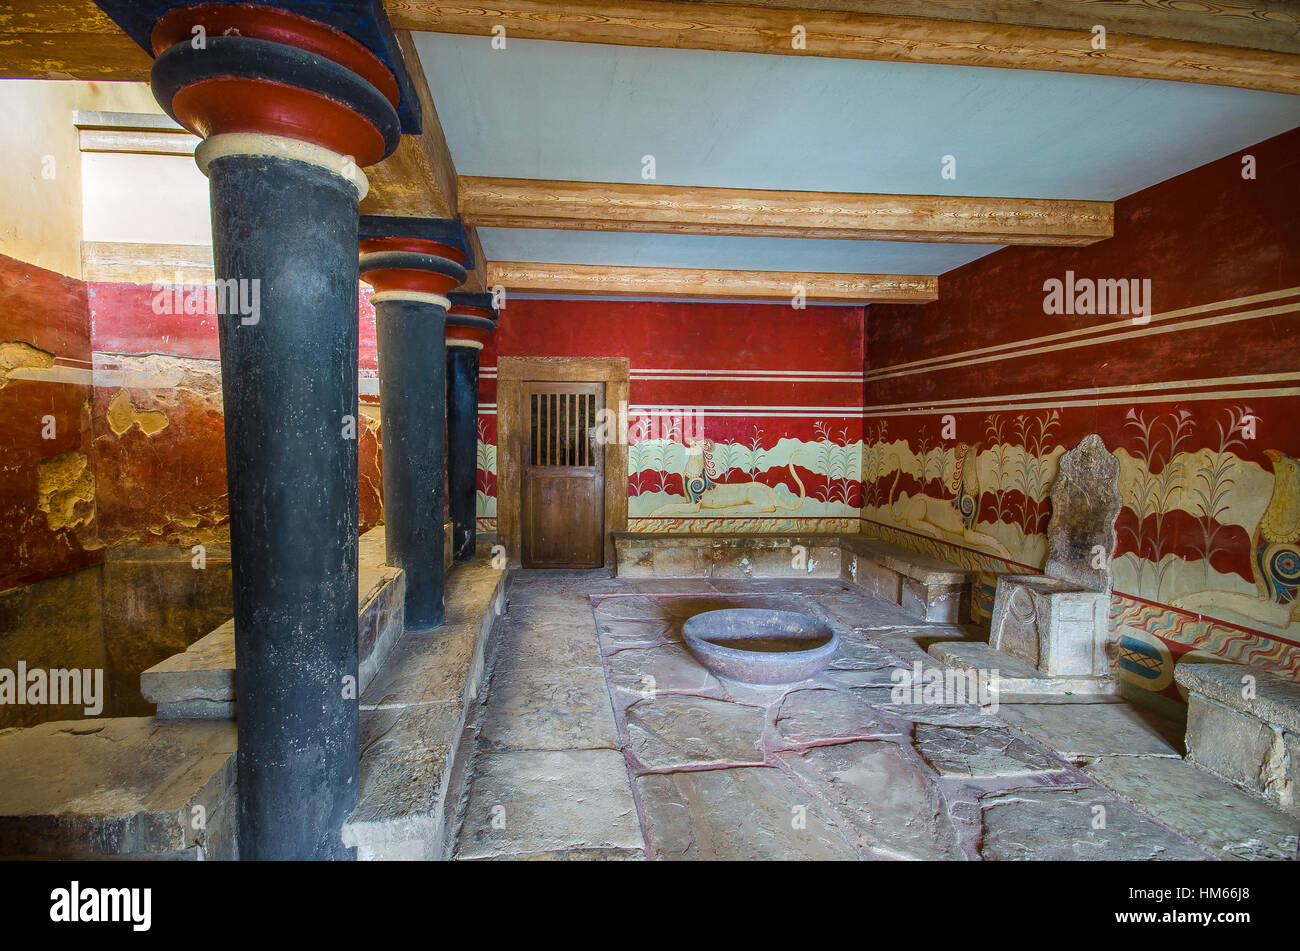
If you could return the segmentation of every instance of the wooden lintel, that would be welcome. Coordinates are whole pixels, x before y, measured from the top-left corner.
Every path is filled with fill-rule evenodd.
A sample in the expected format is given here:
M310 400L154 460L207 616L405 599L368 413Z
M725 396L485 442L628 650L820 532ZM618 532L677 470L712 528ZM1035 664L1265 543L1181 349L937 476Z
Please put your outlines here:
M488 285L504 287L508 292L653 297L749 298L758 300L881 303L925 303L937 299L937 277L930 276L660 268L513 262L490 262L487 267Z
M458 206L465 222L490 227L850 239L1071 246L1087 245L1113 236L1113 205L1109 202L1037 199L833 193L685 187L650 184L628 184L461 177Z

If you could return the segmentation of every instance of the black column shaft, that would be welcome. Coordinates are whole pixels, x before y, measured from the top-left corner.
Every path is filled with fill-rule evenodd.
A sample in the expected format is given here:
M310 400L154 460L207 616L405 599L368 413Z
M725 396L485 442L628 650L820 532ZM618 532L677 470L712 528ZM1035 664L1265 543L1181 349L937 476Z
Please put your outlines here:
M476 538L478 419L478 383L480 351L477 347L447 346L448 475L450 511L453 528L453 555L457 562L471 561L475 556Z
M440 626L444 620L444 507L445 367L444 341L446 310L434 303L389 298L376 304L383 451L384 519L388 563L406 571L405 629L420 630Z
M209 169L216 278L259 282L257 291L225 297L259 305L256 313L228 312L219 319L226 444L236 643L238 724L239 848L244 859L333 859L354 857L342 844L341 828L358 800L357 532L357 190L345 177L303 162L260 156L234 155L213 159Z

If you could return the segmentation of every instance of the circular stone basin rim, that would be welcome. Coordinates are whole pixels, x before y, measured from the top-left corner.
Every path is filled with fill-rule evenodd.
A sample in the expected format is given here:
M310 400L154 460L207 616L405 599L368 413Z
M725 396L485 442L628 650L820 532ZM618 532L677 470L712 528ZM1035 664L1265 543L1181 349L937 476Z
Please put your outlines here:
M807 679L824 669L838 648L838 634L825 622L815 617L797 612L746 608L734 608L706 612L693 616L684 624L683 633L687 646L700 663L713 672L736 680L761 684L791 683ZM785 649L775 650L729 646L728 641L764 641L776 641ZM808 646L796 646L806 641Z

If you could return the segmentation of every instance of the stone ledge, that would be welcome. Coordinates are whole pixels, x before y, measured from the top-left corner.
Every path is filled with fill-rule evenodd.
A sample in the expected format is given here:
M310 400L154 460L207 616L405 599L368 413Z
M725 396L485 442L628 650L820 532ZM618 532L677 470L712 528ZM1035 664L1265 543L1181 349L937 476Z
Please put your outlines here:
M947 562L918 553L914 553L895 545L867 536L844 535L838 537L843 548L860 556L867 557L904 576L926 584L949 585L965 584L974 573Z
M151 717L50 722L31 728L0 731L0 840L0 858L79 859L128 858L229 859L236 858L234 801L236 733L234 723L217 721L162 721ZM194 828L199 815L204 819L200 829Z
M140 678L142 697L157 706L157 716L168 719L210 718L227 719L236 716L234 622L232 618L185 649L144 671ZM358 618L359 689L364 691L402 631L405 577L403 571L384 564L385 544L382 525L366 533L359 539Z
M361 730L360 799L342 834L346 845L356 848L360 860L438 860L448 857L450 815L459 796L457 777L463 777L461 739L468 713L482 686L493 623L505 609L508 574L480 561L460 566L447 577L445 626L429 632L408 632L400 639L361 698Z
M1118 698L1120 684L1113 677L1073 676L1056 676L1045 674L1023 660L998 650L983 642L945 641L931 644L927 651L939 664L969 670L998 671L998 701L1004 703L1044 700L1069 695L1080 701L1108 702Z
M1239 664L1219 662L1185 662L1175 666L1175 681L1192 693L1199 694L1223 705L1280 727L1291 733L1300 734L1300 684L1266 670ZM1242 678L1248 675L1255 678L1254 697L1244 698Z

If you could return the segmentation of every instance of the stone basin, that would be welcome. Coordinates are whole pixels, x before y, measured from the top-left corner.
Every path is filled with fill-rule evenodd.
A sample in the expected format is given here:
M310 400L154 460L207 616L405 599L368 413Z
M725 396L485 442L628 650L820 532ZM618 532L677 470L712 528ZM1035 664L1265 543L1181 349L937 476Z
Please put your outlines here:
M735 680L757 684L784 684L807 679L825 668L838 647L839 637L824 621L798 612L740 608L710 611L693 616L684 624L683 633L687 647L701 664L716 674Z

